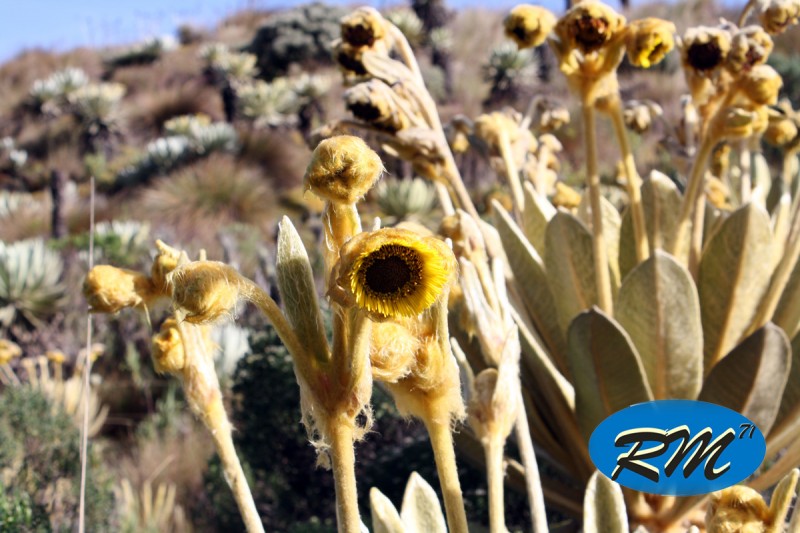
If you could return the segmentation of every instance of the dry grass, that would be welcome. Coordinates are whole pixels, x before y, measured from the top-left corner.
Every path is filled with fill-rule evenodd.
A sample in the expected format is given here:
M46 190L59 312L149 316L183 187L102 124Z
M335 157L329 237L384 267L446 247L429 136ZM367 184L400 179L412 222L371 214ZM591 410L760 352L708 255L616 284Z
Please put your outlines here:
M239 157L243 163L260 167L272 186L278 190L285 190L296 186L300 184L310 157L311 151L305 146L304 142L297 131L248 129L239 130L242 149Z
M238 162L231 155L215 155L167 176L142 193L140 197L130 207L135 210L137 218L150 221L156 227L162 226L170 228L180 242L206 247L211 255L218 247L216 240L217 232L226 226L239 223L250 224L258 228L267 229L268 225L275 222L276 215L274 190L257 168Z
M150 135L150 138L160 134L164 122L174 117L187 114L203 113L209 116L214 120L221 120L224 115L219 94L216 90L203 84L200 80L192 80L175 87L149 92L142 92L132 97L126 105L127 119L130 130L140 135Z

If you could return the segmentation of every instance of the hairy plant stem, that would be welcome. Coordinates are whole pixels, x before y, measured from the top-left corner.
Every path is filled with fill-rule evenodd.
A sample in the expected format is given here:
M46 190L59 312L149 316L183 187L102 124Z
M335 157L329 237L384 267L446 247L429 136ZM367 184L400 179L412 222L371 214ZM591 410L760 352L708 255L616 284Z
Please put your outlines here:
M612 315L613 311L609 265L603 229L602 211L600 191L600 182L598 169L594 109L590 103L584 101L582 105L586 153L587 159L586 166L587 172L586 176L592 214L593 249L595 272L596 288L599 307L607 314Z
M752 191L752 156L750 146L747 139L739 140L738 147L738 152L740 172L740 204L743 205L749 202Z
M691 217L699 202L704 201L704 173L715 142L710 135L705 135L695 158L684 195L674 237L672 241L668 243L668 252L688 266L688 257L679 257L682 245L688 236Z
M750 13L754 7L758 5L758 0L749 0L742 10L738 19L737 26L741 28L743 27Z
M490 533L506 533L505 519L504 514L504 484L503 480L504 476L503 458L504 440L502 437L489 436L488 440L484 444L484 449L487 468L489 499Z
M330 438L331 442L331 459L335 485L338 532L343 533L359 533L361 522L358 507L355 472L355 459L353 443L354 428L351 421L342 419L331 424Z
M233 443L231 426L226 417L214 426L208 427L213 439L223 467L225 478L230 486L244 522L247 533L264 532L264 528L258 513L255 503ZM218 408L224 412L221 396L217 400L219 404Z
M468 528L462 493L458 476L452 435L449 421L443 422L431 416L426 416L423 420L430 437L444 501L448 528L451 533L468 533Z
M634 157L625 128L624 119L618 96L611 105L610 112L614 128L620 147L627 184L627 190L629 198L629 207L633 224L634 238L637 261L641 263L649 257L651 250L649 246L641 195L642 181L636 169Z
M532 440L524 401L520 395L519 399L520 407L517 415L515 432L518 446L525 472L525 477L529 506L532 518L532 529L534 533L547 533L548 529L544 498L538 467Z
M403 61L409 68L412 72L420 85L424 87L424 80L412 49L405 36L394 24L386 20L386 25L396 46L396 50Z

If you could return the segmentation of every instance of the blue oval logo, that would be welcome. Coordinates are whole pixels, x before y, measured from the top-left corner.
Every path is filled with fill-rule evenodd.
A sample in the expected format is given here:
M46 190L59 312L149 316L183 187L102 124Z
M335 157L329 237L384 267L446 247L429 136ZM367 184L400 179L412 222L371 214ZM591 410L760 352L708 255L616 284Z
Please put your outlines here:
M748 419L739 413L712 403L688 400L660 400L633 405L606 418L592 433L589 444L590 455L595 465L604 475L626 487L649 493L680 496L703 494L729 487L744 480L760 466L766 454L766 443L762 432Z

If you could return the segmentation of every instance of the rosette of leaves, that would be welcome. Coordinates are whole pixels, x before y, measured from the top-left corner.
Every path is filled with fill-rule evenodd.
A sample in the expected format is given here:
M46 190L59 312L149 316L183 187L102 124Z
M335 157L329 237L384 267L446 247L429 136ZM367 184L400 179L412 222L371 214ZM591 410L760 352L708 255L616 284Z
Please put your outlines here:
M34 239L7 244L0 241L0 327L6 328L16 323L23 323L32 326L38 325L58 312L65 299L65 288L61 281L63 265L60 255L48 248L43 239Z
M485 101L487 104L509 103L519 96L523 87L527 87L535 84L538 70L538 62L530 49L519 50L515 44L508 42L503 42L493 48L487 62L483 67L484 78L490 85L490 91Z
M34 81L30 93L35 109L40 112L47 114L60 114L64 109L70 94L89 83L89 78L83 70L78 68L67 68L54 73L47 78Z
M122 67L137 65L146 65L155 62L166 52L175 49L178 43L172 36L160 36L149 38L142 42L121 50L109 56L106 60L106 64L111 70Z
M296 94L293 90L291 83L285 78L278 78L269 83L262 80L257 80L252 83L240 86L237 91L237 106L240 115L252 121L258 126L276 126L289 123L296 119L296 114L300 103Z
M339 36L339 20L348 12L344 9L320 3L313 3L282 12L273 16L260 28L247 48L248 51L256 55L261 76L269 80L286 73L291 64L313 61L324 64L331 64L331 42Z
M382 180L375 188L376 199L379 207L384 214L396 220L400 220L423 217L431 212L436 204L436 194L434 188L426 181L420 178L415 178L408 180Z
M770 488L800 462L800 351L799 267L796 263L797 242L788 236L788 228L771 230L779 217L778 208L769 213L763 195L725 214L708 206L703 252L695 275L663 249L673 236L682 198L674 182L655 172L643 184L642 195L648 235L655 248L649 258L637 265L630 214L621 215L605 198L602 203L613 295L613 314L598 310L589 215L585 200L574 213L557 209L527 186L525 207L516 220L495 202L495 221L513 277L510 283L522 348L521 377L527 397L532 436L547 461L557 465L555 477L548 467L542 471L545 494L554 489L574 502L551 500L550 504L566 512L597 505L596 513L621 517L659 532L685 519L692 509L703 503L703 496L677 499L649 495L646 505L627 508L621 496L599 498L598 493L612 490L591 474L595 471L588 453L588 440L595 427L609 415L630 405L656 399L692 399L715 403L742 413L760 428L767 439L767 462L747 483L758 490ZM768 187L767 167L758 154L753 178ZM585 505L580 494L564 487L589 483Z

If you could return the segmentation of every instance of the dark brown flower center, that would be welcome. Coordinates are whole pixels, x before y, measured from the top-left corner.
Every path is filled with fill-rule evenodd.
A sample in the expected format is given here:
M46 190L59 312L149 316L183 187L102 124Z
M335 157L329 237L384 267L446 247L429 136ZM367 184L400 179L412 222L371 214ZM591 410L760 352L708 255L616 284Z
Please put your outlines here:
M576 42L581 48L584 53L589 53L594 51L601 47L607 41L608 37L607 31L609 26L607 21L601 18L596 18L588 15L584 15L575 22L574 33Z
M393 244L386 244L371 254L365 259L361 271L362 282L365 288L372 293L385 296L401 296L410 294L421 281L422 264L419 255L412 249L404 246Z
M347 106L347 107L355 117L367 122L372 122L381 118L381 110L376 106L368 102L355 102Z
M375 34L372 28L366 24L355 24L342 27L342 39L346 42L356 47L371 46L375 43Z
M351 54L341 50L336 56L336 60L345 70L351 71L357 75L362 76L368 74L362 62Z
M716 68L721 62L723 58L721 50L717 44L713 42L697 44L691 45L687 53L687 59L690 66L695 69L701 71L706 71Z

